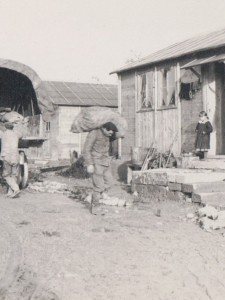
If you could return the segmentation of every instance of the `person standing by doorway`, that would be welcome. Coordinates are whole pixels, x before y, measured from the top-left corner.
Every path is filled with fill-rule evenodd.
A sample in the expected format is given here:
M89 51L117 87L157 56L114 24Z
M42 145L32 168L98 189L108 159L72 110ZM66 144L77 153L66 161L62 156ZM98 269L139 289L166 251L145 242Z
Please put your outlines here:
M3 173L2 175L6 182L8 186L8 192L7 196L13 198L17 197L19 195L20 191L17 181L19 169L19 153L18 148L19 138L21 137L17 132L13 131L14 125L11 123L5 123L5 127L6 129L5 131L1 133L0 138L1 136L1 158L3 162Z
M195 148L200 158L200 159L205 160L207 159L207 155L208 151L210 148L210 134L213 130L213 128L205 111L201 111L199 114L199 121L196 127L196 133Z

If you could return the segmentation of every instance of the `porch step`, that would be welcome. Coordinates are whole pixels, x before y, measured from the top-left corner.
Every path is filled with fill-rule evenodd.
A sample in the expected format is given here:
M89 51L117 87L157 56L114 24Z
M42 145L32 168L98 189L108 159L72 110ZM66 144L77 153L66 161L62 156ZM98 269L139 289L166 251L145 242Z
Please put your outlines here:
M219 208L225 208L225 192L215 192L211 193L196 193L198 194L193 193L192 196L192 202L199 203L206 205L210 205Z
M216 169L225 170L225 159L207 159L206 161L202 160L193 160L192 163L192 167L200 169Z
M181 191L185 193L196 193L196 194L200 193L204 193L221 192L225 192L225 181L217 181L213 182L205 182L199 183L185 184L181 184Z
M194 156L195 157L191 156L192 157L180 157L178 158L179 164L179 166L183 168L194 169L203 169L220 170L224 170L225 172L225 156L210 156L206 159L208 160L199 160L199 158Z
M133 183L138 184L151 184L168 186L169 181L170 182L174 183L187 184L199 183L208 182L206 183L221 181L225 178L225 172L214 172L211 170L186 169L152 169L154 170L140 171L134 171L132 175L132 179Z
M187 184L190 183L206 183L211 184L211 182L222 181L225 179L225 173L221 172L200 172L198 173L190 173L178 174L169 176L169 181L174 182Z

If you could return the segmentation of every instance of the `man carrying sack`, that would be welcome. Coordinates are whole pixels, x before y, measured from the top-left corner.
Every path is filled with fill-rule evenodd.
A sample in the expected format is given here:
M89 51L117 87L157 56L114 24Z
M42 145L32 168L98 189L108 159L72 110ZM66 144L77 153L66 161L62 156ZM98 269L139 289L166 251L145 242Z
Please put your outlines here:
M111 122L106 122L108 123L103 124L101 128L90 131L87 137L84 145L83 156L85 160L85 164L87 167L87 172L92 175L93 188L92 203L92 207L98 205L100 199L103 199L108 191L108 190L112 185L114 180L111 173L110 166L111 159L109 155L110 142L115 139L116 132L118 132L116 125Z

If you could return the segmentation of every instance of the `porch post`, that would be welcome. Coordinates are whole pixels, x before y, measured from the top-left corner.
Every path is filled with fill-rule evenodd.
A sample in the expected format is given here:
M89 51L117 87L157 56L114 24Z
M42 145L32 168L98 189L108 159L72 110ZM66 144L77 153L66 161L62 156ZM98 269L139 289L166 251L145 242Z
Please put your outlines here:
M118 111L121 115L122 113L122 107L121 92L121 76L122 75L118 74ZM118 157L122 158L121 157L122 155L122 142L121 138L119 138L118 143Z
M154 142L158 148L157 142L158 138L158 134L157 130L158 126L157 127L158 122L157 118L158 102L158 81L157 77L158 73L157 74L157 69L155 66L154 71Z
M204 81L203 104L209 118L209 120L212 124L214 130L213 131L210 136L210 147L209 154L212 155L216 155L216 143L217 145L216 137L217 133L216 126L215 126L217 122L216 117L216 91L215 70L215 65L213 64L209 64L208 67L204 68L205 72L204 77Z
M176 155L180 155L181 151L181 131L181 109L180 92L180 65L181 64L177 63L176 68L176 90L177 108L177 112L178 116L177 123L178 124L177 128L177 132L175 132L175 136L177 133L177 141L174 143L177 143L177 147L174 147L175 151L177 151Z

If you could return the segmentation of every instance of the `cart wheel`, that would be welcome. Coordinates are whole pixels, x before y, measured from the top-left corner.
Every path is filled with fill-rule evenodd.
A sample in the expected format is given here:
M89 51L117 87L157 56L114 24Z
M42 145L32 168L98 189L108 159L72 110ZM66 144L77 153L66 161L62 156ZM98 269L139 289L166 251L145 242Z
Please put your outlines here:
M28 177L29 173L28 168L28 164L26 156L24 152L20 152L20 159L19 170L18 183L21 189L23 189L27 187L28 183Z

